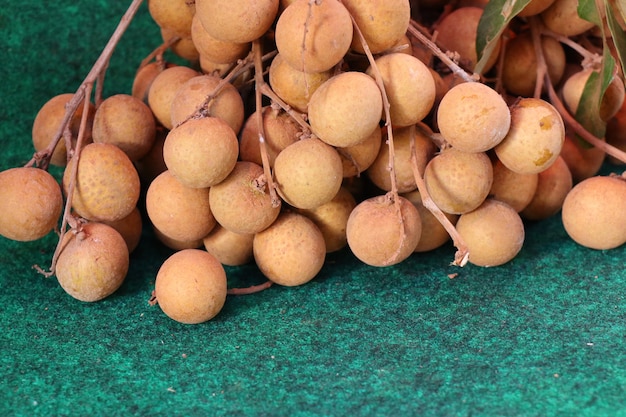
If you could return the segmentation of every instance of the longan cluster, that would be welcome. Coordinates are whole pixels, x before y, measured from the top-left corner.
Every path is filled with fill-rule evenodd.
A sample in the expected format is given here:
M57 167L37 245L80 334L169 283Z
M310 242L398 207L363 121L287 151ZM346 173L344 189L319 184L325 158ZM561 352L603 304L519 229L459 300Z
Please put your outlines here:
M543 220L562 211L564 227L576 242L599 250L626 243L625 227L612 227L611 221L623 222L619 208L626 191L622 177L596 177L606 155L603 149L585 147L570 126L586 97L586 84L598 76L598 68L565 53L563 39L586 33L593 39L598 28L576 15L575 0L531 1L508 25L507 37L498 38L484 64L476 46L486 2L462 2L450 9L443 1L235 0L149 0L149 13L160 29L165 47L187 63L171 63L162 53L138 68L130 94L119 94L76 107L57 146L52 147L72 94L63 94L48 101L34 119L32 139L37 159L64 168L61 185L45 170L30 166L0 172L0 206L7 215L0 220L0 235L17 240L39 239L57 227L62 234L52 267L63 289L78 300L95 301L112 294L122 283L144 227L173 252L157 272L152 300L168 317L183 323L201 323L218 315L229 294L246 293L246 289L227 289L226 268L254 262L269 285L298 286L317 277L329 253L347 248L365 264L382 267L400 263L413 254L431 251L452 240L461 255L456 265L499 266L512 260L523 248L526 222ZM607 125L606 143L623 144L624 86L620 66L593 109ZM597 203L609 195L616 198L614 206Z

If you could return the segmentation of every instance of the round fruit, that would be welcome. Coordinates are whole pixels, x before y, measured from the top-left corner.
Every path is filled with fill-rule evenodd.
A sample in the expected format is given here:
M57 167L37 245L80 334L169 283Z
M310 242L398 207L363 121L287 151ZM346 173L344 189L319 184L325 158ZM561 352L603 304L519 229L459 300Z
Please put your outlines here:
M495 148L495 153L502 162L506 166L512 171L524 174L537 173L546 169L558 158L564 142L565 132L563 120L557 110L549 102L536 98L523 98L511 107L511 126L507 135Z
M401 195L408 199L417 209L421 218L422 231L420 239L414 251L415 252L428 252L440 247L450 240L450 236L448 232L442 224L429 209L424 206L421 195L418 190ZM459 216L453 214L443 213L454 226Z
M154 228L167 237L173 240L187 242L203 239L212 230L216 223L209 204L209 188L196 188L186 187L168 171L163 172L150 183L146 195L146 208L148 216Z
M626 184L622 177L612 176L595 176L584 180L576 185L568 194L563 203L562 214L563 225L567 233L574 241L583 246L599 250L611 249L620 246L626 242L626 212L624 208L626 201Z
M469 262L475 265L485 267L498 266L506 263L513 259L521 250L525 239L525 232L523 223L518 213L505 203L488 198L481 206L474 210L460 216L456 224L456 229L469 248Z
M0 172L0 214L0 235L13 240L22 241L31 241L39 239L52 231L59 221L63 208L63 198L60 186L50 173L42 169L31 167L15 167Z
M432 109L436 93L435 81L428 67L418 59L405 53L390 53L377 58L375 63L380 73L390 106L389 110L392 124L395 127L409 126L420 122ZM370 76L375 77L371 67L366 70ZM384 111L381 118L385 119Z
M219 40L211 36L204 28L201 22L198 14L195 14L192 21L191 30L191 38L199 54L212 62L219 64L230 64L235 62L239 59L244 58L249 52L251 48L251 43L238 43Z
M218 225L203 239L203 244L206 250L214 256L218 261L224 265L233 266L243 265L253 260L253 244L254 234L241 234L233 232Z
M129 266L129 255L128 248L122 236L112 227L101 223L91 222L82 225L79 231L70 231L64 235L55 271L58 281L64 291L74 298L81 301L90 302L98 301L107 297L115 292L124 282Z
M66 111L66 106L74 95L70 93L64 93L56 96L47 101L40 109L34 119L32 129L32 140L36 151L42 151L48 147L59 128ZM50 163L54 165L64 167L67 162L67 150L65 141L62 137L53 152L51 158ZM73 146L75 146L78 134L84 107L82 101L78 106L76 111L70 120L69 126L72 138ZM88 118L85 132L83 140L83 146L92 141L92 133L93 117L96 107L90 104Z
M92 136L95 143L109 143L117 146L125 152L132 161L136 161L146 155L154 144L156 136L156 123L152 111L142 100L126 94L117 94L104 100L96 110L94 118Z
M606 154L604 150L593 146L581 143L578 138L573 135L566 132L564 143L560 154L566 163L572 175L573 182L577 183L584 179L597 175L601 168L606 158ZM607 142L611 136L610 133L610 122L607 126L606 138ZM614 146L616 144L610 143Z
M236 134L226 122L216 117L205 117L197 119L192 119L172 129L168 134L163 147L163 157L168 170L185 186L193 188L204 188L212 186L224 180L233 169L238 158L239 146Z
M336 0L326 0L319 2L312 2L308 0L296 0L283 11L277 20L275 34L276 47L279 53L288 64L300 71L317 73L329 70L339 63L350 48L353 34L353 27L350 15L342 3Z
M194 12L193 4L186 0L150 0L148 3L149 12L152 18L160 28L169 30L179 37L190 37L191 33L191 25Z
M343 164L337 151L329 145L314 137L303 139L290 145L277 155L274 165L274 173L279 194L288 203L296 208L307 209L312 209L331 200L338 193L343 177Z
M74 186L71 205L78 215L92 221L116 221L129 215L135 208L139 200L140 192L140 181L138 173L130 159L121 149L114 145L105 143L91 143L84 147L80 154L80 158L73 157L69 162L63 174L63 189L67 197L71 185ZM73 173L76 169L76 177L73 179ZM75 167L78 162L77 170Z
M569 37L579 35L594 27L594 23L588 21L581 18L578 13L578 0L556 0L546 9L540 13L543 22L547 28L559 34Z
M127 216L118 220L110 222L101 222L114 228L124 239L127 245L129 253L132 253L137 247L141 239L143 227L143 223L141 211L137 207Z
M611 81L601 100L599 110L599 115L602 120L607 121L617 114L625 100L626 92L623 81L619 76L615 76ZM575 115L586 84L593 72L591 69L584 69L569 76L563 85L561 93L563 97L563 101L570 112Z
M323 235L316 225L309 219L303 215L292 212L283 212L270 227L255 235L253 243L253 251L255 261L261 271L268 279L277 284L285 286L296 286L304 284L313 279L320 271L324 263L326 251Z
M346 230L348 245L355 256L360 260L368 265L380 267L393 265L401 262L410 256L414 251L420 239L422 231L421 221L418 210L410 201L403 197L398 196L398 201L394 201L389 195L382 195L367 199L358 204L349 216Z
M241 234L252 234L262 231L271 225L280 213L280 205L274 207L269 191L268 193L263 167L251 162L240 161L236 163L235 167L226 179L210 188L209 199L213 215L218 223L223 227L233 232Z
M437 109L437 123L440 133L447 142L457 149L466 152L483 152L492 148L501 142L509 130L511 122L511 115L507 104L499 94L487 85L477 82L465 82L457 85L450 89L443 97Z
M558 157L552 165L538 174L537 188L531 202L519 213L523 218L536 221L548 218L556 214L562 207L563 202L569 192L572 188L572 177L568 167L562 157Z
M487 197L490 191L493 180L493 168L489 157L484 153L469 153L460 151L454 148L449 148L444 150L431 159L424 172L424 179L426 187L433 201L444 212L454 214L462 214L476 209Z
M352 71L348 71L335 76L326 81L313 93L308 106L308 117L313 133L326 143L333 146L344 147L356 145L366 139L379 125L383 109L383 103L381 93L375 81L364 73Z
M537 189L539 174L535 173L531 174L520 174L510 170L500 161L497 158L493 163L493 181L489 195L496 200L501 201L506 203L518 212L522 211L532 200Z
M156 277L154 295L159 306L166 315L175 321L186 324L198 324L211 320L221 311L226 301L227 289L227 280L224 268L214 256L205 251L197 249L186 249L177 252L167 258L159 269Z
M387 50L394 46L403 36L406 32L408 28L411 15L410 2L406 0L365 1L359 0L342 0L342 4L346 7L354 19L356 24L359 28L372 54L377 54ZM354 33L351 45L352 49L363 54L364 49L359 36Z
M156 119L167 129L172 129L173 125L171 117L171 112L172 102L179 88L186 82L192 78L198 76L198 72L188 67L180 65L167 68L160 72L154 79L148 92L148 103Z
M216 39L228 42L241 43L251 42L262 37L273 24L278 12L279 0L195 0L196 14L207 32Z
M344 178L355 177L367 170L376 159L381 148L382 142L382 128L377 128L363 141L355 145L347 147L340 147L336 148L342 160L343 166L343 174Z

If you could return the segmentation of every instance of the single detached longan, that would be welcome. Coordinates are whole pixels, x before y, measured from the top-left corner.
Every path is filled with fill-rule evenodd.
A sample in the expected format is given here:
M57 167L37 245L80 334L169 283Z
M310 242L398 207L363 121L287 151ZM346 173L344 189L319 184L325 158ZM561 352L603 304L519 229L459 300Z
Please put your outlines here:
M626 183L623 177L613 176L594 176L580 182L568 193L563 203L562 214L563 225L567 233L574 241L583 246L594 249L601 250L611 249L620 246L626 242L626 211L623 207L626 203Z
M204 250L196 249L185 249L175 253L165 260L159 269L156 277L154 295L159 306L164 313L173 320L186 324L198 324L211 320L221 311L226 301L227 289L227 282L225 270L221 263L212 255Z

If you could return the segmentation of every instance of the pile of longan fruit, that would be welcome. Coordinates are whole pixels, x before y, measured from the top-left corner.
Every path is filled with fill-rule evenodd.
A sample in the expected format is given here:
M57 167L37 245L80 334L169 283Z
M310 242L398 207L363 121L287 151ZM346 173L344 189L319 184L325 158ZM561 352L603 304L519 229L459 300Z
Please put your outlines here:
M149 13L161 30L163 46L139 65L131 92L82 101L72 115L65 111L74 94L60 94L43 105L33 122L32 139L36 153L29 165L0 171L0 235L19 241L38 240L54 230L61 236L50 270L41 273L55 275L64 290L79 301L99 301L119 289L129 269L129 254L137 247L144 227L174 253L159 268L151 300L169 317L184 324L208 321L220 312L228 295L255 292L271 285L298 286L312 280L324 265L326 254L347 247L361 262L378 267L398 264L416 252L429 252L452 240L458 250L453 263L489 267L508 263L523 247L526 222L542 220L561 212L566 232L581 245L596 249L611 249L626 243L626 184L620 175L597 175L607 158L606 147L589 146L571 126L587 81L599 70L589 57L602 57L602 28L577 16L577 0L531 0L510 22L485 62L476 50L477 32L487 0L385 0L148 0ZM626 111L622 65L619 61L597 111L607 130L601 141L612 149L626 149ZM225 266L241 265L254 262L268 283L252 288L228 289ZM50 164L64 168L60 182L46 169ZM63 135L51 154L46 151L60 127ZM480 61L481 73L473 72Z

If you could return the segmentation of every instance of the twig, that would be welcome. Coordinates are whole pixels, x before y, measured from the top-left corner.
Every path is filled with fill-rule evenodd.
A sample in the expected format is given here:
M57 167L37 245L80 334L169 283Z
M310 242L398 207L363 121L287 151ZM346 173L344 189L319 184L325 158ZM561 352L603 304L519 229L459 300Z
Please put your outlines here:
M269 280L261 284L244 288L231 288L227 290L227 295L247 295L256 293L260 292L269 288L274 284Z

